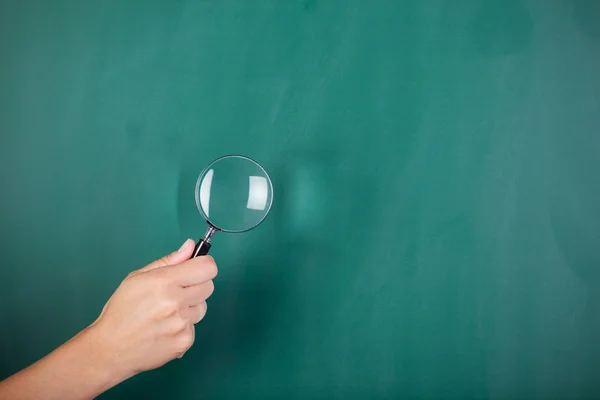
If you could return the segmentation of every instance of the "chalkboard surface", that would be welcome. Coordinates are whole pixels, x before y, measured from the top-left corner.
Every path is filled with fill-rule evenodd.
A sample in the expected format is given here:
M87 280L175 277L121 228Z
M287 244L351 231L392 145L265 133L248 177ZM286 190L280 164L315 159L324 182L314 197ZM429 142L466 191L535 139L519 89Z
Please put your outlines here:
M188 237L199 238L206 226L194 206L194 186L199 171L214 157L237 152L261 161L273 178L275 197L271 215L258 229L242 235L216 235L211 252L221 269L206 317L196 328L196 344L183 358L114 388L100 398L230 399L257 398L555 398L600 397L600 3L594 0L382 1L335 0L195 1L4 1L0 5L0 380L38 359L93 321L110 295L127 273L178 247Z

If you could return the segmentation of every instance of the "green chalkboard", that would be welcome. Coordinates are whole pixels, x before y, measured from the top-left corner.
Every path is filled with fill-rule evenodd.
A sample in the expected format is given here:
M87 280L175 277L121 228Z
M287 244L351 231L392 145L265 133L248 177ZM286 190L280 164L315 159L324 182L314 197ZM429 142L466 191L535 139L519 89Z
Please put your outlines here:
M0 3L0 379L40 358L94 320L112 292L127 273L178 247L186 237L201 237L206 227L194 205L194 187L198 173L214 157L237 152L257 159L272 175L275 194L272 213L260 227L246 234L216 236L211 251L221 269L206 317L196 329L196 344L183 358L112 389L100 398L222 399L315 398L571 398L600 396L600 21L600 2L593 0L550 1L546 0L374 0L74 1L5 0Z

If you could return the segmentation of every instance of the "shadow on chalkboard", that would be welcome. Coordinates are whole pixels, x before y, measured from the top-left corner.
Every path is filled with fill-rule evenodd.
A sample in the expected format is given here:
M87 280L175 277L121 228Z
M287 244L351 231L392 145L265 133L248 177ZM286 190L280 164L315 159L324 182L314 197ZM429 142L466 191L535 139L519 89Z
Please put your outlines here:
M210 326L200 327L197 332L198 349L182 362L184 374L182 378L184 385L170 394L176 398L194 396L200 397L209 396L213 390L217 390L215 383L223 381L223 377L234 374L241 375L256 368L252 365L269 344L275 334L273 328L276 319L284 312L282 308L295 276L293 260L298 254L294 247L289 245L284 204L286 200L285 179L279 168L273 168L272 179L277 195L271 213L260 231L258 241L249 235L239 242L244 244L238 251L243 254L239 265L229 267L239 271L233 279L228 281L226 285L218 285L218 300L210 303L209 308L211 315Z

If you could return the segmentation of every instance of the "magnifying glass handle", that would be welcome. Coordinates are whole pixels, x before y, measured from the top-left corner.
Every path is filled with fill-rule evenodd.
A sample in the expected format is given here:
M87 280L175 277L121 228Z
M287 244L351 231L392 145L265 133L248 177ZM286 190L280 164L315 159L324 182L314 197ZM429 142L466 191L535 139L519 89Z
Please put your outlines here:
M196 245L193 254L192 258L200 256L204 256L207 255L211 247L211 243L210 242L203 239L201 239Z
M218 229L209 224L209 227L203 238L199 240L195 247L192 257L193 258L200 256L204 256L207 255L211 247L211 240L212 236L216 233L217 230Z

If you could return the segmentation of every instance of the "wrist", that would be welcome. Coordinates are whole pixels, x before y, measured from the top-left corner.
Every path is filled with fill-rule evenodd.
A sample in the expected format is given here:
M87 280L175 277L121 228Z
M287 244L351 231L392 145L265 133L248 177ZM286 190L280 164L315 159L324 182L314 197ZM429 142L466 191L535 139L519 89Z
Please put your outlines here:
M80 347L81 354L87 354L87 358L85 364L89 377L92 381L97 382L98 389L103 392L117 385L130 377L126 372L121 369L118 360L118 355L110 343L109 339L105 337L94 324L80 332L73 340L73 344Z
M95 329L91 327L84 330L42 359L20 372L3 381L4 386L1 390L0 398L23 399L50 399L71 400L88 399L95 398L127 378L116 368L118 364L114 358L108 342L103 341L101 336Z

